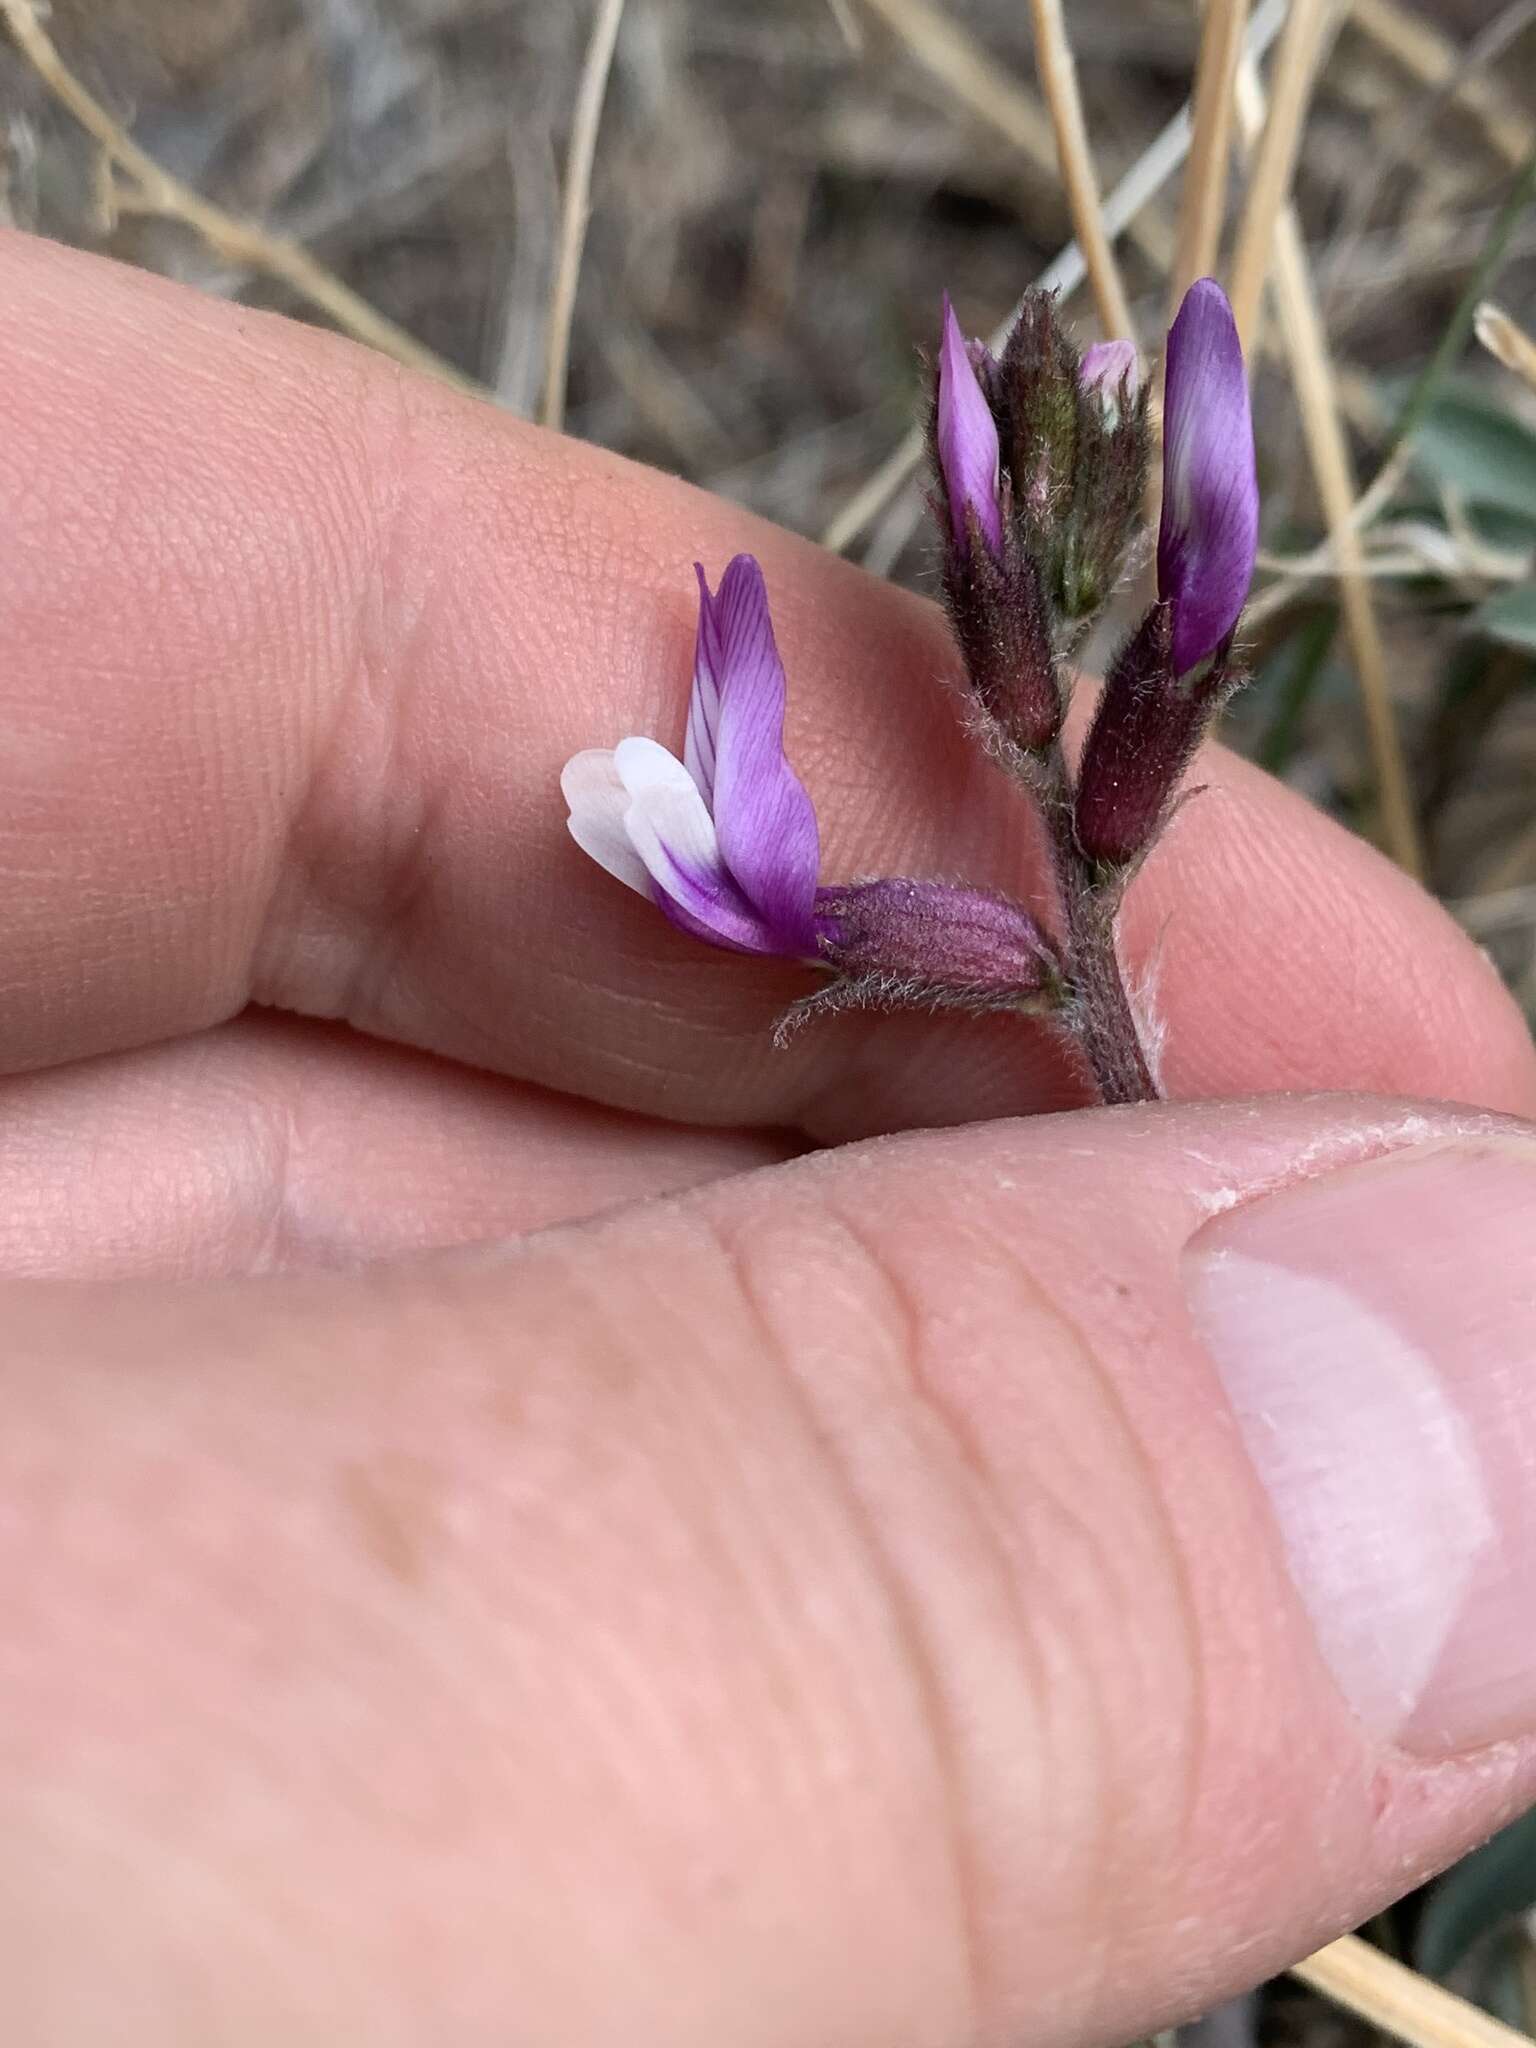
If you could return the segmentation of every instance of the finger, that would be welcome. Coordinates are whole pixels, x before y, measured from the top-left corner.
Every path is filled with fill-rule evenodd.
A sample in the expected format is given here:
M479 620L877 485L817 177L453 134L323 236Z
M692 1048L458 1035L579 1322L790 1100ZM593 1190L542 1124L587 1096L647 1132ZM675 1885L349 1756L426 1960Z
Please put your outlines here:
M1416 1882L1536 1794L1536 1386L1529 1372L1536 1144L1529 1129L1409 1105L1320 1098L1088 1115L905 1139L785 1167L490 1253L286 1286L11 1290L0 1499L8 1516L5 1734L0 1746L0 1973L18 2038L179 2041L435 2039L696 2044L1106 2044L1156 2029L1256 1980Z
M0 1082L0 1273L14 1277L100 1279L153 1273L183 1278L335 1265L532 1230L782 1158L787 1147L770 1137L672 1127L567 1099L325 1027L253 1013L192 1038Z
M9 540L0 562L0 740L9 786L0 821L0 947L16 997L0 1010L0 1064L15 1068L142 1042L219 1021L254 997L638 1111L710 1123L799 1123L821 1136L1061 1102L1073 1088L1066 1065L1036 1033L927 1023L818 1025L782 1056L769 1047L769 1024L804 984L799 971L718 955L677 934L578 854L565 834L555 778L569 753L634 732L680 736L692 654L692 559L718 564L744 544L764 559L791 679L790 750L823 812L827 876L918 870L1040 889L1035 830L1024 805L966 739L944 683L952 658L934 609L694 491L411 380L344 343L15 236L0 246L0 501ZM1185 1093L1343 1083L1519 1107L1536 1104L1536 1056L1488 964L1400 874L1258 774L1217 756L1210 781L1136 889L1126 941L1138 975L1156 961L1173 1088Z

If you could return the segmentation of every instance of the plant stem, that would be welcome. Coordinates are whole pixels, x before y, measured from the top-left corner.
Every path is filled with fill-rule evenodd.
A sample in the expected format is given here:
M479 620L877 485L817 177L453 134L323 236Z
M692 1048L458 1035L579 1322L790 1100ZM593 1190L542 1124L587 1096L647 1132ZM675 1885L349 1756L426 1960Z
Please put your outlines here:
M1059 740L1048 757L1040 805L1047 825L1065 921L1067 966L1075 991L1073 1017L1074 1031L1105 1105L1157 1101L1160 1095L1148 1064L1119 965L1114 937L1120 896L1102 888L1076 842L1072 819L1072 786Z

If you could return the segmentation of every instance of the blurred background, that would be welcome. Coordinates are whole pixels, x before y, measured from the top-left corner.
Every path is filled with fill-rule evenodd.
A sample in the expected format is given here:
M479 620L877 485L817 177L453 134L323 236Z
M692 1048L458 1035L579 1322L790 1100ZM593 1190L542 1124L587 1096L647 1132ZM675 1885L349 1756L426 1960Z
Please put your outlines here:
M1024 0L299 0L0 0L0 219L285 312L341 326L530 416L560 412L571 431L699 482L924 590L937 576L912 487L869 491L911 424L944 286L969 330L987 334L1074 239ZM1273 315L1264 325L1255 388L1266 547L1249 632L1255 676L1227 736L1418 871L1483 944L1536 1018L1536 345L1536 0L1353 0L1326 20L1291 189L1305 274L1325 335L1321 371ZM1163 329L1180 200L1179 114L1190 96L1201 27L1196 0L1071 0L1065 11L1100 192L1132 191L1116 246L1138 338L1154 352ZM1536 2034L1536 1819L1367 1930L1373 1943ZM1185 2042L1343 2044L1382 2036L1291 1979L1183 2034ZM1362 511L1345 534L1317 487L1303 398L1337 418ZM585 72L591 116L590 218L578 268L561 213ZM1093 293L1077 286L1067 302L1085 340L1098 334ZM567 346L550 317L561 279L574 286ZM1286 5L1255 6L1250 34L1272 41ZM1229 218L1246 203L1238 153Z

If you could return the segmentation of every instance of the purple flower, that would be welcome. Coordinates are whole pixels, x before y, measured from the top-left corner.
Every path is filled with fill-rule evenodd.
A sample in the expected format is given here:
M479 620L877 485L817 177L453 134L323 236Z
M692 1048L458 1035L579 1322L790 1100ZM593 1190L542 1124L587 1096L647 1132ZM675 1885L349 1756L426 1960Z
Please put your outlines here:
M994 558L1002 559L1003 527L999 490L1000 447L997 425L977 375L976 368L946 293L943 302L943 327L937 384L936 435L938 458L956 546L963 558L969 547L968 513L973 515Z
M682 762L649 737L625 738L613 750L588 750L573 757L561 774L570 831L579 846L616 878L655 901L673 923L701 939L739 952L814 958L819 947L815 908L820 843L814 806L782 751L786 679L774 640L761 568L753 557L740 554L729 564L714 595L699 565L700 610L695 669Z
M1083 390L1097 394L1107 411L1112 409L1117 415L1122 396L1133 397L1139 388L1139 362L1135 345L1128 340L1110 340L1091 345L1083 354L1080 370L1080 382Z
M1232 311L1220 286L1207 277L1189 287L1168 336L1165 381L1163 510L1158 545L1158 594L1172 606L1172 661L1175 674L1184 674L1213 652L1236 626L1253 574L1258 534L1258 497L1247 377Z

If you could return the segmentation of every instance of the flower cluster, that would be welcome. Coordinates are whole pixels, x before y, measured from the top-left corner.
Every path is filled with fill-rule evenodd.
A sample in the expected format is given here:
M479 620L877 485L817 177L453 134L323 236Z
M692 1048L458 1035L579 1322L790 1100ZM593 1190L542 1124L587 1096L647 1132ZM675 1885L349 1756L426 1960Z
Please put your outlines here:
M819 887L819 835L813 804L783 753L786 677L774 640L762 570L751 556L733 559L714 594L698 568L700 607L693 682L682 761L649 737L625 738L615 749L577 753L561 775L570 831L579 846L616 878L650 899L680 928L725 949L803 960L829 969L833 978L820 1003L910 1003L992 1009L1032 1005L1057 982L1057 950L1029 913L993 892L898 878Z
M729 950L797 959L822 970L827 982L806 1007L868 1004L1047 1010L1075 1037L1105 1100L1146 1098L1156 1090L1114 954L1114 921L1126 883L1170 817L1181 775L1236 680L1232 644L1256 557L1258 504L1245 366L1226 297L1208 278L1190 288L1167 339L1163 415L1162 510L1156 545L1156 598L1112 660L1075 776L1061 740L1074 664L1088 632L1137 560L1154 441L1148 391L1131 344L1112 340L1079 353L1045 293L1028 297L1000 357L965 339L946 298L928 422L944 589L977 718L994 754L1039 804L1048 829L1062 916L1054 937L1008 896L949 883L889 877L823 885L816 810L784 753L785 680L758 563L738 555L713 593L699 568L699 621L692 693L681 761L649 737L576 755L562 775L572 836L587 853L692 935Z

